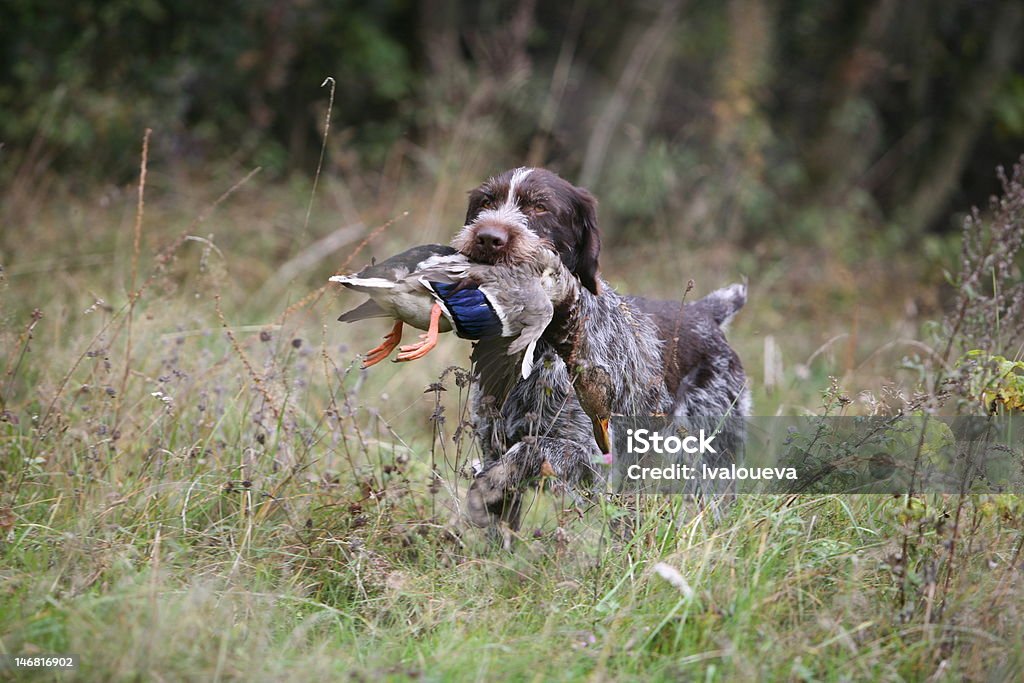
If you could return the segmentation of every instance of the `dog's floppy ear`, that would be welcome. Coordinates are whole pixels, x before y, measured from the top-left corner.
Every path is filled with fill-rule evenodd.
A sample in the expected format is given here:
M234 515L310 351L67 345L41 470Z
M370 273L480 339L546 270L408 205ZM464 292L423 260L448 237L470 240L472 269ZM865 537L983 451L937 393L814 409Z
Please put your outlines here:
M597 221L597 201L587 190L580 188L574 188L573 196L574 218L580 237L578 244L579 248L575 266L575 273L584 287L596 295L600 293L600 286L598 278L601 239Z

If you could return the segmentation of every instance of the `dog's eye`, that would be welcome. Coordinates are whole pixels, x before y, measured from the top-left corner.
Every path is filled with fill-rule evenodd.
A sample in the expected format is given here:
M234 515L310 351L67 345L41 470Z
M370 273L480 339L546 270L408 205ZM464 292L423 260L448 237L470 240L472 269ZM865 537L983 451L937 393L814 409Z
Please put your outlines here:
M486 210L494 208L494 203L492 199L486 196L481 202L481 208Z
M543 203L538 202L533 205L533 212L536 214L542 214L547 213L548 209Z

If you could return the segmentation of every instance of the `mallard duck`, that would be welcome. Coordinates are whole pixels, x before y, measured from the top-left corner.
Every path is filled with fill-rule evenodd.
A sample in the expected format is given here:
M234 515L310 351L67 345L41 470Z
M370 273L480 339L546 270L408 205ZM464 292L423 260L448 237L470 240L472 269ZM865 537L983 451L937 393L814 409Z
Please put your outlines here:
M374 263L355 274L332 276L329 281L342 283L345 287L370 295L369 300L339 316L339 321L348 322L381 317L393 318L395 323L380 345L366 353L361 367L367 368L387 358L401 342L404 322L426 332L423 342L428 340L432 326L436 333L452 331L450 319L440 320L441 311L435 307L435 300L429 289L421 280L421 271L431 267L467 268L469 260L451 247L435 244L416 246L379 263ZM408 356L414 349L404 347L396 360L413 360Z
M570 291L572 277L555 253L542 248L530 252L530 258L515 265L487 265L473 263L452 248L437 244L418 246L350 275L333 276L330 280L369 295L371 299L338 317L344 322L389 316L397 321L382 343L366 354L363 367L370 367L387 357L400 344L404 323L425 330L418 343L400 347L396 362L420 359L436 346L439 334L454 330L459 337L476 340L489 337L515 337L506 350L510 356L525 351L521 365L521 376L528 377L532 369L535 345L552 318L554 305Z

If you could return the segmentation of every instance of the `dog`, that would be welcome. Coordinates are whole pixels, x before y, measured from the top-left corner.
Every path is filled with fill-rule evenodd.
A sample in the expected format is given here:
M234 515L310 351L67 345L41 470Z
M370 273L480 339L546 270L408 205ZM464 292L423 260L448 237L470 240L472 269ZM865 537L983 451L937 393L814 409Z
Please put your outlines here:
M518 529L524 485L536 479L548 465L568 491L583 491L597 478L594 463L601 459L592 422L578 401L573 385L581 369L598 367L608 379L612 413L630 415L663 414L691 418L741 418L750 414L751 400L742 363L725 338L724 328L746 301L746 285L731 285L689 304L619 295L599 277L601 239L597 219L597 202L589 192L542 168L517 168L492 177L470 192L465 223L451 244L473 261L492 264L503 259L514 230L524 227L538 235L580 282L579 297L556 306L552 320L535 352L534 371L526 380L511 382L508 368L492 361L499 355L487 339L476 343L472 357L477 378L470 401L474 428L483 462L467 493L466 509L469 520L479 526L507 525L512 530ZM725 420L717 443L735 449L743 440L742 418Z

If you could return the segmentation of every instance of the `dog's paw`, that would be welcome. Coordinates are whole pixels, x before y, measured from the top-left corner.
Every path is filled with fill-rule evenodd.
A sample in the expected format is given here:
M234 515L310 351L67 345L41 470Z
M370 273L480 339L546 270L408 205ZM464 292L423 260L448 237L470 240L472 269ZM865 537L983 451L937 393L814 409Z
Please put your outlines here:
M505 500L508 493L507 488L508 480L506 466L499 462L481 472L475 477L466 494L466 515L470 522L479 527L486 527L494 525L500 520L505 504Z
M466 494L466 516L471 523L480 527L493 527L500 523L504 523L514 530L518 528L521 499L510 474L510 465L498 461L480 473L473 481Z

